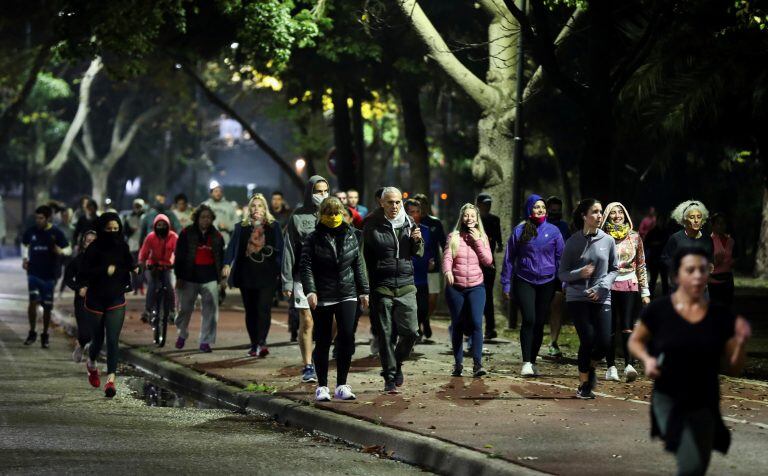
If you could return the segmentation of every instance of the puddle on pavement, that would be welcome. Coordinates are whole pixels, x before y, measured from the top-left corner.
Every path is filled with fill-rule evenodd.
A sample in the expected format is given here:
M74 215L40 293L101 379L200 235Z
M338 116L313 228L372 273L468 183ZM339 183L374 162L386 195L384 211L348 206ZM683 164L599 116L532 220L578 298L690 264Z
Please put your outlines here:
M188 393L174 390L169 382L146 375L135 369L131 368L124 368L121 373L125 376L125 384L130 390L130 394L133 398L143 401L147 406L162 407L197 409L218 409L223 407L215 402L209 401L204 397L198 398L192 396Z

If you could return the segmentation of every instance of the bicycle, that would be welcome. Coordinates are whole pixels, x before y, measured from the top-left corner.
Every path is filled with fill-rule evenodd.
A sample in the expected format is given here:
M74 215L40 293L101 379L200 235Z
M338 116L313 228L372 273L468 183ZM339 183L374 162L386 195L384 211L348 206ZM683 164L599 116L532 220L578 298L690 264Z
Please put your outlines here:
M169 290L167 281L164 277L164 273L172 268L168 266L152 265L148 267L156 286L154 298L154 304L151 311L150 319L150 323L153 329L153 339L155 344L159 347L164 347L167 333L168 319L171 312L171 307L172 303L167 298Z

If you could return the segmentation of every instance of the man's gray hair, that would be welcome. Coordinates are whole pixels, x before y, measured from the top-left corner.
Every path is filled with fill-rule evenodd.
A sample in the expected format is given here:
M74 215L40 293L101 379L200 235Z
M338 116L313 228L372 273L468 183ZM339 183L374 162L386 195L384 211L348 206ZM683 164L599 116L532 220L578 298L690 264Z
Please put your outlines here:
M382 199L385 195L390 194L398 194L402 195L402 193L398 188L390 186L383 188L382 195Z

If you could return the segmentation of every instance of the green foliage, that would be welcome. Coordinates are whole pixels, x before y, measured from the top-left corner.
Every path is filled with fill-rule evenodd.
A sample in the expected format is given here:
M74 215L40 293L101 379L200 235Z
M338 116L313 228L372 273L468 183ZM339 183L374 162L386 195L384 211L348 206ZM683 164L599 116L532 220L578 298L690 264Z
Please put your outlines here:
M65 80L56 77L50 73L43 72L38 74L36 81L28 98L26 104L28 108L34 111L46 108L51 102L71 97L73 91Z
M247 392L262 393L268 393L273 394L279 389L276 387L261 383L253 382L247 385L243 390Z

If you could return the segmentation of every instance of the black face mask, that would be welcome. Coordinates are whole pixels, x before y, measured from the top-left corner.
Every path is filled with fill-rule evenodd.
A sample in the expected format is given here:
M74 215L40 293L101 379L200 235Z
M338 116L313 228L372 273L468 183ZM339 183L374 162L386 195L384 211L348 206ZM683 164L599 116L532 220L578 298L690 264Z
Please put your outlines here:
M551 221L559 221L562 217L563 216L562 213L549 213L548 216L549 219L551 219Z
M114 231L116 232L104 232L103 235L106 241L116 244L117 244L123 241L122 234L118 231Z
M155 231L156 231L156 233L159 237L163 238L167 237L169 233L169 229L167 227L163 227L163 228L158 227Z

